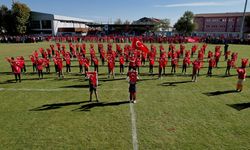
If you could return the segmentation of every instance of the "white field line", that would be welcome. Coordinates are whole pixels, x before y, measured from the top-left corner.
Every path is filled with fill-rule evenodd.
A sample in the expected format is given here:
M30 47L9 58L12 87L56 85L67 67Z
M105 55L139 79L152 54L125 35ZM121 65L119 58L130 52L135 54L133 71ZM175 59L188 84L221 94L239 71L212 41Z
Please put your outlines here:
M136 123L136 115L134 111L134 106L133 105L135 104L131 103L130 104L130 109L131 117L132 131L132 138L133 146L133 150L138 150L138 142L137 138Z

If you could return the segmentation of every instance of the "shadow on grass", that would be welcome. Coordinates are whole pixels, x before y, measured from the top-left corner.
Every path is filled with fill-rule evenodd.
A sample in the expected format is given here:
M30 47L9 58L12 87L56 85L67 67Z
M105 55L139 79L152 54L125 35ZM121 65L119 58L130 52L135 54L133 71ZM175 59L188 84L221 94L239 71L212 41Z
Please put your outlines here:
M89 110L96 107L100 107L113 106L117 106L130 103L129 101L121 101L119 102L99 102L93 103L95 102L87 104L86 104L77 109L71 111L91 111Z
M60 108L66 106L77 105L89 102L90 101L81 101L79 102L71 102L61 103L47 104L41 106L33 109L28 110L30 111L40 111L51 110Z
M36 81L41 80L45 80L50 78L41 78L43 79L35 78L27 78L29 79L25 78L27 79L21 79L22 83L24 81L31 81L38 80ZM10 79L12 80L7 80L3 82L0 83L1 84L9 84L16 83L16 80L14 79ZM18 80L18 82L19 82L19 81Z
M35 75L39 73L36 72L27 72L23 73L20 74L24 75ZM13 75L13 72L0 72L0 75ZM45 73L45 72L44 71L44 73Z
M98 81L106 82L110 81L114 81L125 80L127 78L113 78L115 79L111 78L99 78Z
M69 86L65 86L59 88L89 88L89 85L73 85Z
M246 109L250 107L250 103L240 103L238 104L226 104L229 106L239 111Z
M184 81L170 82L165 82L159 85L164 86L176 86L176 84L180 84L193 82L189 80L188 81Z
M65 74L64 78L58 78L58 76L55 76L53 80L54 81L65 81L78 80L84 80L80 78L72 78L74 77L71 78L66 75ZM66 77L65 78L65 76L66 76Z
M151 76L151 78L141 78L137 81L140 82L152 80L158 80L160 78L155 78Z
M231 76L223 75L212 75L212 77L219 78L228 78L238 76L236 75L229 75Z
M210 96L214 96L226 94L233 93L239 93L235 90L227 90L225 91L217 91L213 92L203 93L205 95Z

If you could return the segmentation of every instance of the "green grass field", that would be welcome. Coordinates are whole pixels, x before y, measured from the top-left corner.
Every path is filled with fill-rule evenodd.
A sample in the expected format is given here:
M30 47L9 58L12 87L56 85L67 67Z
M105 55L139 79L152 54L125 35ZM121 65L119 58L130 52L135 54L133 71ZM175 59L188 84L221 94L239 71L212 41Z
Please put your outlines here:
M38 75L33 73L30 60L26 62L28 72L22 75L23 81L15 84L9 63L5 61L5 57L14 57L22 55L28 60L28 56L35 50L41 47L48 48L51 43L43 42L45 43L23 44L0 44L0 149L112 149L123 150L133 149L132 130L130 108L128 101L128 82L125 80L126 76L117 74L115 79L107 79L107 66L100 67L99 84L98 90L100 101L99 103L89 103L88 81L80 74L76 61L73 62L72 73L65 73L65 80L59 80L54 72L54 66L51 67L52 73L44 75L44 79L38 81ZM207 67L207 63L204 64L205 68L202 68L197 83L191 82L190 76L192 69L188 67L188 75L181 75L181 68L177 68L177 76L169 75L170 71L169 62L166 71L168 75L159 80L157 76L148 76L148 62L146 67L142 67L141 72L146 73L141 78L137 85L137 103L133 105L136 116L136 123L137 137L139 149L192 149L196 150L203 149L250 149L250 111L249 107L250 103L250 83L248 77L244 83L244 90L240 93L233 92L237 81L237 74L234 68L231 71L232 76L228 77L224 77L226 64L222 57L218 68L213 69L213 77L206 77ZM245 58L250 56L250 45L230 45L229 50L239 52L239 58ZM214 45L208 45L207 51L210 50L214 51ZM154 72L158 73L158 68L154 67ZM186 49L190 49L192 45L188 44ZM117 66L116 73L120 69ZM165 49L168 45L164 44ZM237 64L240 65L240 59Z

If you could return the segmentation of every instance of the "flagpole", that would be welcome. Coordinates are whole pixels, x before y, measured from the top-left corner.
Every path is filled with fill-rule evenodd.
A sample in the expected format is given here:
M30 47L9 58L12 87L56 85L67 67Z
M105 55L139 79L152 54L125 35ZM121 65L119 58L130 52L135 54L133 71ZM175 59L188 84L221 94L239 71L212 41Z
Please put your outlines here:
M240 32L240 37L242 41L244 38L244 32L243 28L244 30L245 17L246 9L248 0L245 0L244 12L243 13L242 22Z

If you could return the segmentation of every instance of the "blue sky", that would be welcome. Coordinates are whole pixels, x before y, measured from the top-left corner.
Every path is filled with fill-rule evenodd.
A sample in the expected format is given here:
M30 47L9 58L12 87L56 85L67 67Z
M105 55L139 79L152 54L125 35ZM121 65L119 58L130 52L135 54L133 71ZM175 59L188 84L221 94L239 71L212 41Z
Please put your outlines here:
M68 16L82 18L104 23L107 22L112 22L119 18L124 21L125 20L133 21L143 17L153 17L161 19L165 18L169 18L171 20L171 24L174 24L183 13L187 10L189 10L195 13L235 12L242 12L245 0L19 0L20 2L25 3L32 9L30 10ZM10 8L11 4L11 0L1 0L0 3L6 5ZM250 1L248 4L247 11L250 11Z

